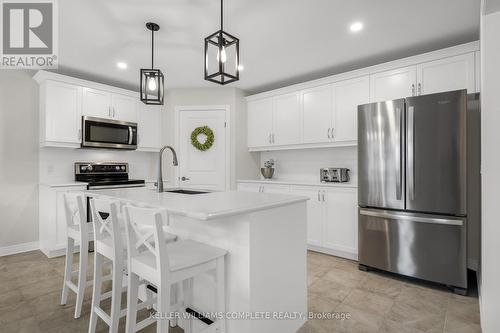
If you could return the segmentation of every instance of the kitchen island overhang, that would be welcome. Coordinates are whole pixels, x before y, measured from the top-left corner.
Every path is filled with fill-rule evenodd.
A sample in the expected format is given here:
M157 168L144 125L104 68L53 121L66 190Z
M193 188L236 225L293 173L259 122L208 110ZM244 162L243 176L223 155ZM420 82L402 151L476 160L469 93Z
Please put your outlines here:
M105 197L112 198L124 203L140 204L159 208L169 214L170 224L167 228L181 239L191 239L228 250L226 265L226 303L227 333L292 333L297 331L304 323L307 318L307 282L306 205L307 197L293 195L239 192L215 192L196 195L186 195L171 193L158 193L151 189L111 190L88 191L89 197ZM215 309L213 282L213 276L209 274L195 279L193 303L190 307L203 314L214 313ZM201 321L195 320L194 324L210 332L210 327Z

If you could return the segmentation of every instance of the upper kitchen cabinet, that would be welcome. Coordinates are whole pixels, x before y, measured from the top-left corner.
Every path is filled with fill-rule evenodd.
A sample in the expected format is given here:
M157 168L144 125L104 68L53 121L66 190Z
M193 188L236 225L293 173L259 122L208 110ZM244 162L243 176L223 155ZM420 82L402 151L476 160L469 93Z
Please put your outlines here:
M368 76L338 82L333 85L334 119L330 135L334 142L357 142L357 109L358 105L369 103L369 93L370 81Z
M102 90L89 88L83 88L83 94L82 99L83 103L82 108L82 114L88 116L118 120L132 122L137 122L137 98L123 94L117 94Z
M75 85L54 81L47 80L41 83L40 88L40 144L43 146L60 146L79 147L81 138L81 96L82 92L81 87Z
M83 87L82 104L82 115L95 117L102 118L112 118L111 103L111 93L105 91Z
M40 84L40 146L47 146L77 148L81 146L81 136L82 116L90 116L132 122L138 122L139 105L142 105L136 92L126 90L93 82L45 71L38 71L33 78ZM140 116L145 128L143 132L145 136L144 142L148 149L156 149L160 145L154 140L160 140L159 117L159 111Z
M370 75L370 102L376 102L397 99L416 95L416 79L417 75L416 66L410 66L408 67L400 68L377 73Z
M475 63L474 52L428 62L417 65L417 95L430 94L440 92L463 89L467 89L469 93L475 92Z
M275 145L299 144L301 140L301 122L300 99L299 93L292 93L275 97L273 103L273 130L271 134L271 143Z
M303 122L302 120L303 142L306 143L328 143L331 139L331 131L333 120L333 100L332 85L326 85L304 90L301 92L302 98Z
M248 103L248 147L263 147L271 145L271 136L273 128L273 101L271 97L266 99L260 100Z
M162 147L161 134L161 120L162 122L161 113L162 107L154 105L147 105L137 100L138 106L138 114L137 112L138 120L138 149L144 151L157 151Z
M120 94L112 94L111 98L112 118L117 120L121 120L131 122L137 122L137 105L138 97L136 96L133 97L131 96Z

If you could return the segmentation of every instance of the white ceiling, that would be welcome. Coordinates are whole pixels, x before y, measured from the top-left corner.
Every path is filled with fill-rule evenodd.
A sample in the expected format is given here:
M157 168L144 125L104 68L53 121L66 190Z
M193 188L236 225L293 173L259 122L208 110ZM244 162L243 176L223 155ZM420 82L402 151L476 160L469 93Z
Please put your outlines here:
M480 0L225 0L225 30L240 38L241 61L245 68L241 75L240 81L231 85L253 93L391 60L475 40L479 37ZM203 80L203 38L219 28L219 0L59 0L59 48L60 72L137 90L140 67L150 67L150 32L144 27L147 21L157 22L161 27L155 38L156 47L155 66L166 73L166 88L197 87L213 87L217 85ZM353 21L362 21L365 29L357 34L350 33L349 26ZM119 60L128 63L128 70L119 70L116 65Z

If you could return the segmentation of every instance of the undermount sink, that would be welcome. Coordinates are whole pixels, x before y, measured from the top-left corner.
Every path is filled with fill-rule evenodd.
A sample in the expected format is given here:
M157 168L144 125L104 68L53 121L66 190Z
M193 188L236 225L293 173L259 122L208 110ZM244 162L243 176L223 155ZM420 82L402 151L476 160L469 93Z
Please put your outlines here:
M178 189L176 190L168 190L163 192L172 193L185 194L190 195L201 194L210 193L208 192L201 191L189 190Z

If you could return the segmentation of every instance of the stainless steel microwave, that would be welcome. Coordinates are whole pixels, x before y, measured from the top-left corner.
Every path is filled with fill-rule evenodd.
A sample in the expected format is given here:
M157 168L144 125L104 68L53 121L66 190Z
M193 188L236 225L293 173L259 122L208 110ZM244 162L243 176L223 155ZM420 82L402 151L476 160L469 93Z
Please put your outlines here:
M88 148L97 148L120 149L133 150L137 149L137 123L100 118L86 116L82 116L82 140L81 147Z

